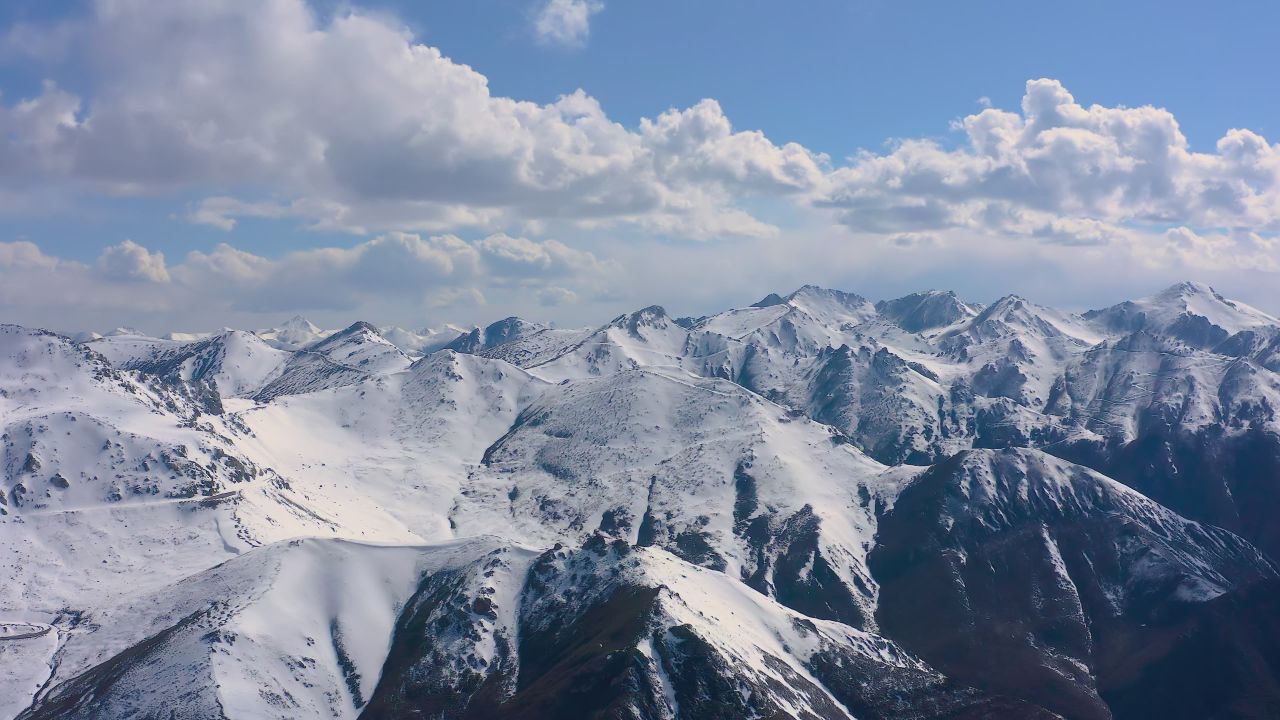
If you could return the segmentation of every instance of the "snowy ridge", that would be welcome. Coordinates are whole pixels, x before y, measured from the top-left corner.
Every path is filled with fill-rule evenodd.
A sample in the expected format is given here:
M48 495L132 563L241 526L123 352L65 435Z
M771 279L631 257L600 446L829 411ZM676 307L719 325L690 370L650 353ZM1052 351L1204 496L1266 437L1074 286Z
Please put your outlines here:
M1182 284L1154 297L1078 316L1010 296L984 307L938 290L881 302L812 286L690 322L653 305L589 330L561 330L513 318L445 338L359 323L329 334L299 318L273 330L161 339L125 332L74 340L40 331L0 325L0 421L3 425L0 546L0 684L6 713L24 718L185 716L390 718L725 717L832 718L1139 718L1128 698L1175 690L1194 708L1220 686L1263 708L1274 701L1268 657L1280 656L1277 513L1280 509L1280 379L1273 366L1280 323L1197 284Z
M1143 330L1153 334L1175 337L1194 347L1209 348L1238 333L1265 327L1275 327L1280 321L1269 315L1238 301L1228 300L1204 283L1184 282L1175 285L1153 296L1123 303L1086 314L1089 320L1111 331L1128 332Z
M190 382L206 381L213 384L224 397L240 397L250 395L280 373L290 353L272 347L256 335L242 331L228 330L211 337L187 341L164 340L134 336L113 336L90 341L89 346L106 357L117 367Z
M259 400L268 400L283 395L300 394L357 383L372 376L396 372L406 368L413 362L404 352L383 337L374 326L365 322L357 322L349 327L301 348L289 358L273 380L260 388L254 397Z

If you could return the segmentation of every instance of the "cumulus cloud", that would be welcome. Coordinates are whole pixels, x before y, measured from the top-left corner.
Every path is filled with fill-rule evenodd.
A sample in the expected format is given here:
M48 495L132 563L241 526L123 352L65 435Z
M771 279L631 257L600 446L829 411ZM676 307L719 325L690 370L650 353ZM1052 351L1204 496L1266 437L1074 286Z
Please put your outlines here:
M456 308L516 296L572 311L607 298L624 310L629 296L675 303L679 293L736 303L745 278L755 278L766 292L811 281L844 282L831 268L889 263L903 279L941 262L939 271L970 277L985 267L1007 267L1019 279L1037 262L1057 280L1082 267L1107 269L1129 261L1162 278L1261 268L1274 273L1280 221L1280 147L1252 130L1231 129L1214 145L1192 148L1170 111L1154 107L1109 107L1082 103L1055 79L1031 80L1017 108L981 107L954 124L955 143L911 138L843 159L735 127L718 102L708 99L623 126L582 90L543 104L493 94L484 75L422 43L388 16L351 9L320 16L303 0L96 0L83 18L51 27L27 25L2 43L57 74L73 67L74 82L47 82L29 96L0 97L0 214L73 209L83 197L156 196L183 203L173 214L228 233L227 244L190 255L166 245L169 257L127 242L71 260L47 255L30 242L0 243L0 307L22 310L39 298L68 307L354 308L381 302ZM355 236L349 244L267 257L236 241L242 222L282 220L305 228ZM537 6L535 25L547 17L547 37L570 43L586 39L598 2L550 0ZM679 241L731 239L735 248ZM721 272L725 256L734 258L734 273ZM75 284L54 294L51 283Z
M605 272L609 264L600 262L592 253L576 250L556 240L538 242L520 237L513 237L501 233L490 236L476 243L476 247L485 257L487 264L497 276L520 277L533 273L547 277L560 277L578 274L595 275Z
M961 228L1014 233L1070 245L1106 244L1138 225L1184 224L1197 227L1243 227L1273 233L1280 229L1280 148L1249 130L1231 130L1216 144L1216 153L1193 152L1170 111L1149 106L1134 108L1081 105L1057 80L1043 79L1028 82L1019 113L990 107L957 123L967 142L953 151L927 140L904 140L886 154L865 153L830 173L816 203L838 210L840 221L854 229L877 232L938 230Z
M84 99L49 83L39 94L0 108L0 186L29 187L34 183L111 194L198 193L209 187L230 188L196 203L190 219L230 231L240 218L290 218L319 229L368 233L395 229L434 232L470 227L500 229L524 222L556 220L586 225L625 224L692 238L769 234L770 228L742 208L747 194L799 192L815 183L818 158L797 145L776 146L761 133L735 131L716 102L705 102L629 129L609 119L595 99L578 90L546 105L492 95L485 76L415 39L384 16L351 11L323 20L302 0L177 0L158 4L141 0L101 0L76 28L92 88ZM596 6L580 2L552 2L548 11L571 29Z
M782 194L812 189L821 181L828 158L811 152L796 142L777 147L761 133L752 131L734 132L718 101L707 99L686 110L670 110L653 119L641 119L640 133L644 145L653 155L655 163L663 176L693 182L724 186L739 192L756 191L766 194Z
M132 241L127 239L119 244L105 248L98 258L98 269L103 276L109 280L142 281L160 283L168 283L170 278L163 254L159 252L153 253Z
M604 9L604 3L599 0L546 0L534 16L534 34L541 42L573 47L584 45L590 32L590 17Z
M367 234L397 230L432 233L563 224L594 230L622 225L673 238L776 237L780 229L757 215L755 198L831 210L838 222L857 231L886 234L964 229L1017 234L1049 243L1080 245L1113 242L1112 226L1148 225L1245 228L1272 235L1280 229L1280 148L1251 130L1230 130L1210 152L1192 150L1171 112L1153 107L1084 106L1055 79L1030 80L1018 111L988 107L955 123L963 142L951 149L931 140L904 139L884 153L863 152L841 163L796 143L777 144L760 132L737 130L714 99L665 111L629 129L609 118L595 99L580 90L543 105L491 94L486 77L419 42L385 16L349 11L324 20L302 0L229 0L225 2L102 0L73 28L92 79L84 99L50 82L36 95L0 105L0 195L42 187L119 194L219 191L194 202L188 219L231 232L242 218L290 219L313 229ZM590 18L590 3L554 1L541 8L550 18ZM49 44L66 45L66 24L47 31ZM39 29L28 28L26 45L39 45Z
M0 269L16 272L24 270L50 270L58 266L58 259L44 254L38 246L28 241L18 241L16 242L0 242Z
M565 288L557 287L548 287L538 292L538 300L541 305L549 307L553 307L575 302L578 300L577 294L572 291Z
M1254 232L1241 230L1229 232L1197 232L1188 227L1179 226L1167 230L1162 237L1164 244L1155 243L1153 257L1148 262L1154 264L1169 264L1201 270L1256 270L1268 272L1280 272L1280 259L1277 255L1280 244L1274 237L1267 237Z

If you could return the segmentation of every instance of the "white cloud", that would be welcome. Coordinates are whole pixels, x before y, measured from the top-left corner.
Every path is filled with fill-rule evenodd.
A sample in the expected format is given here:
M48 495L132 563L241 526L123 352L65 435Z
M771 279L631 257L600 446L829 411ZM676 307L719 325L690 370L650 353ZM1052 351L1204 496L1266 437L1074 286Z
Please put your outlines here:
M571 287L590 291L613 280L620 267L553 240L538 241L499 234L469 243L453 235L426 236L395 231L346 247L324 247L291 252L272 259L224 243L207 252L191 251L179 263L166 265L164 256L129 240L103 249L93 266L48 255L31 242L0 243L0 313L12 320L48 324L47 317L90 317L99 315L119 319L102 326L132 323L162 314L187 323L204 321L221 324L231 317L317 311L336 313L394 312L398 317L426 308L484 305L486 290L498 291L568 302L577 295Z
M1170 112L1152 107L1084 107L1056 80L1028 81L1020 114L990 107L959 122L968 144L950 151L929 140L906 140L885 155L864 154L829 174L816 202L838 210L841 221L852 228L876 232L935 230L963 228L1030 235L1046 241L1073 244L1108 243L1124 230L1113 226L1183 224L1199 227L1244 227L1272 233L1280 230L1280 148L1247 130L1231 130L1217 144L1216 153L1194 152Z
M589 35L591 16L603 10L605 4L599 0L545 0L534 17L534 34L541 42L573 47L584 45Z
M552 280L569 280L590 284L617 270L613 265L599 261L589 253L575 251L554 240L536 241L497 234L471 243L452 235L426 236L393 231L347 248L330 247L291 252L277 259L265 259L223 243L210 253L193 252L172 272L187 288L212 297L228 288L226 300L243 309L288 310L356 308L371 301L405 299L413 302L444 289L462 298L478 285L496 287L515 285L537 288Z
M75 210L82 198L142 194L191 203L178 216L228 232L228 245L183 257L122 244L79 262L47 255L32 243L0 243L0 307L17 314L37 304L146 313L161 308L249 311L417 307L557 302L565 312L608 313L656 301L707 311L742 301L745 286L772 292L815 280L873 293L893 276L902 289L970 282L1027 293L1018 283L1057 281L1082 272L1123 282L1120 265L1161 281L1262 268L1274 272L1280 221L1280 147L1249 129L1229 130L1215 145L1193 149L1167 109L1086 105L1055 80L1032 80L1018 108L983 107L956 123L956 144L908 137L883 150L834 161L817 150L737 129L714 99L657 113L629 128L611 119L594 98L579 90L544 105L492 94L486 76L419 42L387 16L348 11L321 18L302 0L97 0L86 18L45 28L29 25L5 42L29 57L55 58L50 73L78 67L74 83L47 83L32 96L0 99L0 214ZM358 235L347 245L266 257L237 242L238 224L255 219L285 220L307 228ZM561 13L569 37L587 37L591 4L560 2L538 7L587 8L580 16Z
M1018 112L991 107L957 121L964 143L952 150L930 140L904 139L886 153L862 153L841 164L796 143L776 144L760 132L736 130L714 99L664 112L629 129L609 119L595 99L579 91L544 105L491 95L486 77L415 40L385 17L349 12L323 21L301 0L176 0L159 5L141 0L103 0L74 28L93 73L92 92L82 99L49 82L38 95L0 107L0 194L55 188L102 193L210 193L189 211L190 220L231 231L242 218L292 219L309 228L363 234L399 230L428 233L555 226L598 230L627 226L674 238L777 237L780 229L758 215L759 200L833 209L837 220L855 230L886 234L964 229L1018 234L1073 245L1112 241L1108 226L1156 225L1280 232L1280 148L1249 130L1231 130L1208 152L1192 151L1172 114L1159 108L1083 106L1055 80L1030 81ZM49 30L49 43L66 45L67 25ZM34 29L25 45L40 43Z
M16 242L0 242L0 270L15 272L26 270L50 270L58 266L58 259L44 254L38 246L28 241L18 241Z
M633 131L609 119L595 99L578 90L546 105L491 95L486 77L422 44L385 18L354 11L323 21L301 0L176 0L159 4L140 0L101 0L76 28L93 89L83 99L49 84L37 95L0 108L0 189L44 186L108 194L196 194L219 187L190 211L191 220L231 231L240 218L289 218L318 229L367 233L398 229L437 233L466 227L496 230L528 222L555 221L592 227L630 225L689 238L768 234L773 229L743 208L751 194L796 194L820 178L819 157L794 144L777 146L758 132L736 132L714 101L665 114Z
M552 286L539 291L537 296L540 304L547 307L553 307L571 303L577 302L578 298L577 294L572 291L565 288L557 287Z
M498 277L521 277L533 273L549 277L571 276L576 274L599 275L609 271L610 263L603 263L590 253L576 250L556 240L537 242L522 237L513 237L499 233L490 236L476 243L476 248L484 257L487 264Z
M159 252L152 253L140 245L127 239L119 244L105 248L98 258L98 270L107 280L142 281L160 283L169 283L170 277L163 254Z

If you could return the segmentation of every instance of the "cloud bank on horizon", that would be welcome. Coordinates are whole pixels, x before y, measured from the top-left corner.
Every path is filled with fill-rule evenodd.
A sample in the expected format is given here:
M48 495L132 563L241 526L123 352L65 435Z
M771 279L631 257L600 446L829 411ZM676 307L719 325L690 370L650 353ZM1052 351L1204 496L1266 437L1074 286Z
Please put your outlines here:
M214 323L245 315L306 311L361 312L537 302L591 312L671 295L691 305L744 301L742 287L785 288L796 281L857 282L896 271L902 283L947 281L957 262L983 271L975 283L1015 274L1037 283L1087 273L1080 286L1143 282L1150 286L1181 277L1247 277L1259 289L1280 273L1280 146L1250 129L1229 129L1209 151L1193 151L1172 113L1161 108L1085 105L1054 78L1031 79L1017 109L988 107L952 123L952 141L903 137L884 149L841 158L734 126L716 99L661 111L631 127L611 119L599 102L582 89L544 104L493 94L486 76L424 44L387 15L351 10L324 18L302 0L225 1L96 2L86 17L10 30L5 49L53 67L73 59L91 69L91 81L73 91L49 79L36 93L0 100L0 213L30 212L34 206L72 212L86 200L170 197L186 222L226 230L227 240L215 250L171 258L123 238L104 240L96 260L57 257L30 240L0 237L0 309L17 320L74 325L77 318L153 318L191 313ZM543 42L570 47L588 41L590 20L604 5L593 0L547 0L532 15L534 33ZM317 231L318 247L279 255L236 243L239 224L263 218L289 222Z

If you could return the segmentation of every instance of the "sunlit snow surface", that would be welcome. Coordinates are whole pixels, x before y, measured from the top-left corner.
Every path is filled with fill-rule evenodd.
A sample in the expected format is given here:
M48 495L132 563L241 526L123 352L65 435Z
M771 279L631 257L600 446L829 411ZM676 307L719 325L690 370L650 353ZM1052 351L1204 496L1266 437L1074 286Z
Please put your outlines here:
M933 292L892 307L813 286L758 306L679 323L657 306L622 316L595 330L559 330L523 322L499 343L475 343L468 354L440 348L467 332L380 330L363 322L328 333L298 317L278 329L162 340L123 332L78 343L43 332L0 325L0 421L3 425L4 504L0 506L0 625L45 630L21 640L0 639L0 717L74 687L77 676L149 641L163 642L146 666L129 666L137 693L113 708L218 708L229 717L355 717L374 692L401 613L424 579L446 571L467 579L459 593L491 599L494 614L476 614L473 632L454 638L487 669L522 629L516 608L547 601L521 595L531 562L558 544L565 546L561 579L579 576L602 592L620 581L585 555L567 553L602 533L639 548L616 566L631 582L657 587L662 622L692 627L747 672L784 684L809 677L809 656L824 643L930 677L937 672L874 632L879 588L868 567L879 519L932 462L985 441L984 431L1025 446L1074 438L1134 438L1143 419L1157 415L1185 427L1276 422L1264 409L1280 407L1280 381L1266 364L1276 319L1188 283L1149 299L1079 317L1011 297L982 308ZM972 454L958 479L955 521L995 525L1018 513L1118 512L1173 539L1134 565L1137 576L1178 577L1174 592L1190 600L1210 599L1233 587L1216 562L1267 563L1099 474L1030 450L1009 457ZM787 593L796 585L840 595L826 618L807 619ZM773 701L791 713L820 708L782 691ZM669 712L678 710L660 662L652 667ZM1068 582L1054 537L1042 537L1061 582ZM1209 336L1255 353L1230 355L1198 341Z

